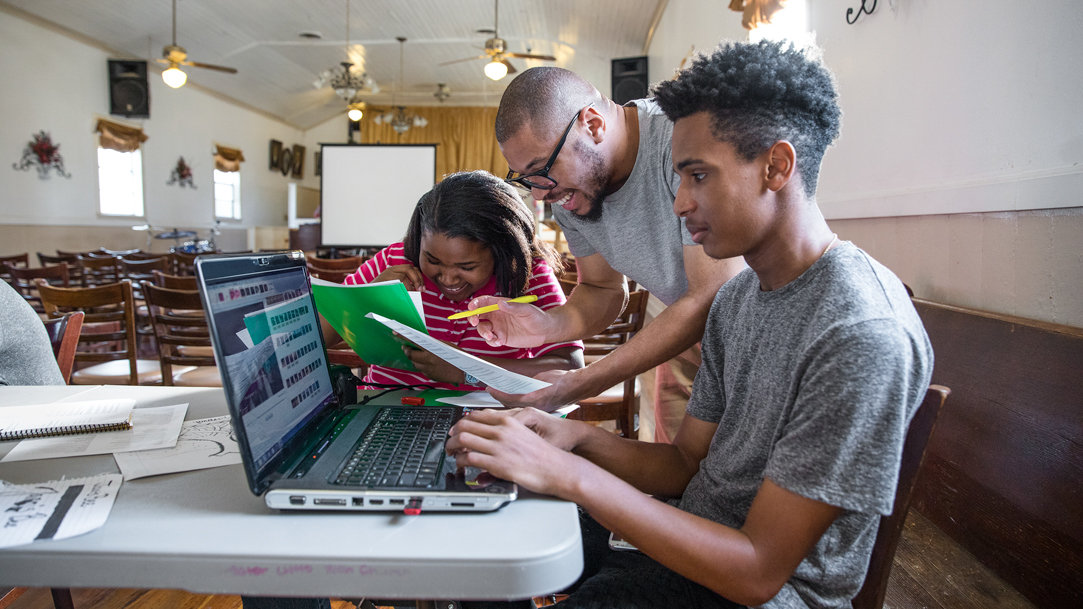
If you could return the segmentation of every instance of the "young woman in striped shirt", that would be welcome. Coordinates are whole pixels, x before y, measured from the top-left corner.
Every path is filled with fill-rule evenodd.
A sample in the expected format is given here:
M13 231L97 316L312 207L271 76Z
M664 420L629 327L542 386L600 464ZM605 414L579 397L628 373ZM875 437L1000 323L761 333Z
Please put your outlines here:
M582 368L583 364L581 341L546 344L529 349L489 346L467 319L447 320L448 315L469 309L468 304L474 296L493 295L510 298L534 294L538 299L534 304L544 310L564 304L565 297L553 271L561 266L554 248L536 238L534 220L513 187L488 172L478 171L451 174L418 200L403 241L384 248L345 279L344 284L362 284L376 281L401 280L409 290L420 290L424 309L424 321L430 335L466 352L528 377L546 370ZM415 385L426 384L445 389L477 389L481 387L467 384L465 373L426 351L410 346L403 346L418 372L372 365L364 379L366 383ZM326 331L330 328L324 324L328 345L339 339Z

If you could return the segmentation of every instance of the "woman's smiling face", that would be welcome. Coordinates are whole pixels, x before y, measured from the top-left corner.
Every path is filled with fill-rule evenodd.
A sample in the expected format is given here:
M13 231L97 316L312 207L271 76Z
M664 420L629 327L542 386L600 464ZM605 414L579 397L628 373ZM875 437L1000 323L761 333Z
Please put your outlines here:
M446 299L453 301L461 301L472 297L475 292L489 282L494 272L494 260L489 247L475 240L459 237L450 237L445 233L423 232L420 242L419 262L422 273L435 283Z

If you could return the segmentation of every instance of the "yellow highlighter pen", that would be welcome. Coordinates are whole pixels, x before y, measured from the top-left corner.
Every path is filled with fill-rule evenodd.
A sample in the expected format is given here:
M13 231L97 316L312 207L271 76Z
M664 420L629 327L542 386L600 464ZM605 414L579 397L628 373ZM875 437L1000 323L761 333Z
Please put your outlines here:
M498 310L499 306L494 304L470 310L464 311L450 315L447 319L451 320L455 320L486 313L492 312ZM506 302L523 303L528 303L536 301L539 298L535 295L528 295L510 299Z

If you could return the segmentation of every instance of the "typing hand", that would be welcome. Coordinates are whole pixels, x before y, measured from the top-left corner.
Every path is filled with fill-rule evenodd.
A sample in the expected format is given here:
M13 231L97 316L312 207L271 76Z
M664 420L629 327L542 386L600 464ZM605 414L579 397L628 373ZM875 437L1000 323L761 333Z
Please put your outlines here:
M546 342L547 330L552 322L551 318L546 312L531 304L506 302L506 299L492 296L480 296L469 302L469 308L474 309L500 303L500 310L470 317L469 322L476 327L479 334L491 346L509 346L526 348L538 346Z
M558 484L566 470L559 465L563 461L573 457L562 444L573 445L573 434L561 432L573 423L533 409L504 411L496 410L475 410L450 429L446 447L448 454L454 455L458 467L479 467L498 477L513 481L533 491L549 494L559 494Z
M400 280L408 291L419 291L423 285L424 279L420 269L412 265L395 265L387 268L374 279L373 282Z

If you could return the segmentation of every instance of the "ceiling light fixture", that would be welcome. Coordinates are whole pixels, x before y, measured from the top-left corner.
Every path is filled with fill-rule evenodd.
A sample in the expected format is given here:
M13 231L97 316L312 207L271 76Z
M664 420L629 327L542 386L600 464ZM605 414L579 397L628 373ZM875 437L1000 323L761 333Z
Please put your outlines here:
M508 71L507 65L497 58L494 57L493 60L486 64L483 69L486 76L492 80L499 81L507 75Z
M357 74L352 71L353 64L349 59L350 42L349 27L350 1L346 1L346 61L341 62L338 66L330 68L320 73L313 86L318 89L330 86L338 96L349 104L356 94L367 88L372 93L379 93L379 87L371 77L366 73Z
M400 56L399 85L392 95L392 102L393 110L377 116L372 120L376 124L387 123L400 135L406 132L412 127L425 127L428 123L427 119L418 115L409 115L405 106L396 105L395 100L398 90L404 87L403 75L404 57L404 44L407 39L401 36L396 38L400 43Z
M162 79L166 85L172 88L180 88L186 83L187 77L186 73L179 69L175 63L162 72Z

